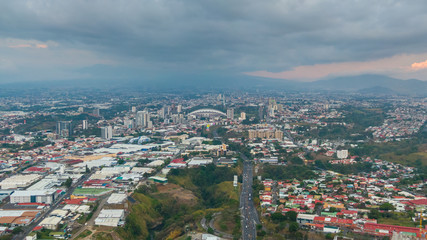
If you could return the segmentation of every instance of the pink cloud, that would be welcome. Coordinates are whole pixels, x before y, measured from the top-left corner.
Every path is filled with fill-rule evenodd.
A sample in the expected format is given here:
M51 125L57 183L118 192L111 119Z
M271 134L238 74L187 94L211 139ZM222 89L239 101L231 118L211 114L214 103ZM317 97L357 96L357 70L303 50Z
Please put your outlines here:
M423 69L427 68L427 59L426 61L420 62L414 62L411 66L412 69L416 70Z
M42 49L48 48L48 45L44 44L36 44L36 48L44 48Z
M7 46L10 48L30 48L33 46L29 44L21 44L17 45Z
M352 75L372 73L373 74L384 74L394 76L392 75L406 74L421 69L427 68L427 61L423 62L416 62L422 59L426 59L427 54L408 55L398 55L388 58L381 59L362 62L360 61L346 62L297 66L290 70L279 72L271 72L263 70L251 72L245 72L246 75L268 78L279 79L283 79L305 81L311 81L331 76L337 76Z
M46 44L33 44L35 45L29 44L20 44L16 45L11 45L7 47L12 48L33 48L44 49L48 48L48 45Z

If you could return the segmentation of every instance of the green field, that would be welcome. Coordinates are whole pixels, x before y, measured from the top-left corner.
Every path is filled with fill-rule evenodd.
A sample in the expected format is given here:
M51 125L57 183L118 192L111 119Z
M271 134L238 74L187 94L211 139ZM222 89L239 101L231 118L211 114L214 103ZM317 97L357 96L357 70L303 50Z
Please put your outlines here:
M89 196L94 195L92 196L100 195L107 192L112 191L111 189L107 189L91 188L76 188L73 193L73 195L80 195Z

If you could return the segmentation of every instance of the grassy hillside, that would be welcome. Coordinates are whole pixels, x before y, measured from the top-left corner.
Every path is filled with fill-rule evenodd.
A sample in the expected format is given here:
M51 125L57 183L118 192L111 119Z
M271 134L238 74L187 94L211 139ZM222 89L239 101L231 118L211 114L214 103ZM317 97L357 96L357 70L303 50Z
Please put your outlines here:
M186 169L174 170L168 175L169 183L165 185L160 185L149 187L142 187L133 194L133 198L137 201L131 207L131 212L127 218L125 226L121 228L117 228L117 233L124 239L132 240L135 239L174 239L189 231L203 231L200 227L200 221L203 217L208 216L215 212L232 209L231 213L234 213L238 208L239 199L238 190L233 187L232 180L236 170L231 168L218 168L212 165L195 169ZM230 230L239 229L237 225ZM237 233L241 231L236 230Z
M126 221L126 225L122 228L117 228L117 233L124 239L146 239L149 235L149 230L157 225L161 223L162 218L160 214L156 209L159 207L159 203L154 199L150 197L140 193L134 193L133 198L138 202L131 207L131 213L127 216Z

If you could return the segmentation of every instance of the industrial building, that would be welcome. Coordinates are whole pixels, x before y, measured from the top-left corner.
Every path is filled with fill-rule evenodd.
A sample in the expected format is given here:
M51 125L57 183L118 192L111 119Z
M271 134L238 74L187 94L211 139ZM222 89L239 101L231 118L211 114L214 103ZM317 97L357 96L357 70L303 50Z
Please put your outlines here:
M34 191L26 190L21 190L23 191L18 190L11 194L10 198L10 202L14 204L17 203L40 203L51 204L54 200L56 196L56 190L50 189L52 190L32 190Z
M41 179L42 177L41 175L35 174L28 174L24 175L20 174L18 175L14 175L10 177L3 180L0 184L1 189L11 189L24 188Z
M95 221L95 225L104 226L116 227L122 224L122 222L124 218L124 210L122 209L102 209Z

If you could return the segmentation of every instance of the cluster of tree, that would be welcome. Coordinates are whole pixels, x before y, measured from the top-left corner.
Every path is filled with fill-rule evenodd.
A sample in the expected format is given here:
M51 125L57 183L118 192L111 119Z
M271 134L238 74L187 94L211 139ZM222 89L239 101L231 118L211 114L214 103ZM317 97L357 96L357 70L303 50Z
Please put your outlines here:
M251 156L250 149L243 144L229 142L228 144L231 151L234 151L239 152L246 156L246 157L251 158Z
M263 167L262 172L262 177L265 179L281 180L290 179L296 179L300 180L309 179L316 177L316 174L309 168L305 166L294 165L286 166L278 166L265 164Z
M315 166L321 169L326 170L330 170L343 174L356 174L362 172L368 172L372 171L373 164L367 162L351 164L347 165L339 164L332 164L326 161L316 160L315 162Z
M276 212L272 214L271 215L271 220L275 223L277 223L285 221L289 221L296 222L297 214L295 211L287 211L285 215L280 212Z
M220 145L223 143L219 140L216 139L212 141L205 141L201 142L204 144L211 145Z
M345 106L340 109L345 115L344 122L354 124L354 129L362 133L367 127L372 126L378 126L383 123L386 116L386 111L380 108L376 109L372 109L352 106Z
M32 141L28 141L21 145L22 144L16 144L2 143L0 146L2 148L6 148L10 149L11 152L16 152L20 150L24 150L24 151L33 149L45 146L50 144L51 142L47 140L43 140L39 139L40 140Z
M350 154L360 156L368 156L378 158L380 158L380 155L388 153L394 153L397 155L408 155L414 153L418 151L418 147L414 140L406 140L404 141L393 142L381 143L376 143L368 142L370 143L361 144L357 147L350 150Z

